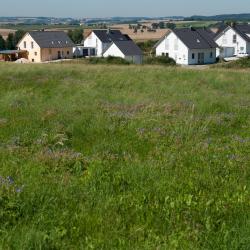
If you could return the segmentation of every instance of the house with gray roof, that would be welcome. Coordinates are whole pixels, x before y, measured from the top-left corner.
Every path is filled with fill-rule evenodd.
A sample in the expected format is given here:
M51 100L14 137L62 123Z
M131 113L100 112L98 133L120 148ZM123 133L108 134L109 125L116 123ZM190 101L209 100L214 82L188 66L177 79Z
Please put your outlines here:
M132 63L139 64L141 64L143 60L143 53L139 47L131 40L126 40L128 41L115 41L110 44L110 45L103 54L103 57L113 56L114 57L119 57L124 59Z
M220 49L218 50L217 51L217 55L224 58L231 57L240 57L249 56L250 54L250 25L248 24L234 24L230 25L224 25L215 36L214 40L218 45Z
M169 30L159 41L154 47L156 51L156 56L167 56L174 59L178 65L179 64L188 65L211 64L216 62L216 48L218 47L213 38L215 33L207 29L203 28L198 29L192 28L184 28L182 29L177 29Z
M89 35L88 35L84 41L84 47L87 48L91 49L95 51L94 55L100 57L102 57L104 52L108 49L113 42L125 41L129 41L132 39L127 35L122 34L119 30L115 30L107 29L105 30L92 30Z
M27 51L27 57L30 62L42 62L55 60L60 59L69 59L73 58L73 48L75 45L65 32L61 31L30 31L32 32L27 32L17 45L18 49L23 51Z

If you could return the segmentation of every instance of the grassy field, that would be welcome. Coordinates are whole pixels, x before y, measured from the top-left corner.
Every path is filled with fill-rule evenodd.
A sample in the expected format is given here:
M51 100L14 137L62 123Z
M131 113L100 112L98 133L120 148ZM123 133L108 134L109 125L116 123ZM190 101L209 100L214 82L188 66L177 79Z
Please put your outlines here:
M201 71L155 66L97 66L74 64L20 65L0 63L0 241L0 249L191 249L249 249L250 243L250 70L210 69Z

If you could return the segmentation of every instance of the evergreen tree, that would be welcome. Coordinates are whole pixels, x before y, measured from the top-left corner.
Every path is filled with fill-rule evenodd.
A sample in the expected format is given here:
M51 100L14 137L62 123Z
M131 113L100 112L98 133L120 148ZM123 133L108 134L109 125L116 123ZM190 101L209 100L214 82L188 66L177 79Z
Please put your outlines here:
M5 50L6 48L5 41L1 35L0 36L0 50Z
M14 38L14 34L10 33L7 38L6 43L6 49L12 50L15 49Z

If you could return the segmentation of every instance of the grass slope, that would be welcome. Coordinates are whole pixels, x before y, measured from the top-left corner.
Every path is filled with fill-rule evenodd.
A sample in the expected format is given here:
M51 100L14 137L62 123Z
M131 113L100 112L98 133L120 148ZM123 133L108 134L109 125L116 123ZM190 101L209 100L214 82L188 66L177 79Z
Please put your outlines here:
M250 119L249 115L250 97L250 71L210 70L199 71L155 66L92 66L71 64L26 65L0 64L0 175L6 179L8 175L14 179L14 183L5 181L0 184L0 249L248 249L250 242L250 165Z

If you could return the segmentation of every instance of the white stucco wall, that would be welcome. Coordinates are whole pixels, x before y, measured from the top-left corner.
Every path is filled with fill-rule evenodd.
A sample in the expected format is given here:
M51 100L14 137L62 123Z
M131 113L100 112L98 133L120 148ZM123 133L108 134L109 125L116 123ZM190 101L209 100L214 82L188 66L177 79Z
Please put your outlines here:
M204 53L204 63L207 64L215 63L216 61L216 49L201 49L189 50L185 44L172 32L157 46L156 51L156 56L160 56L164 54L168 53L169 57L174 59L175 60L177 64L188 65L198 64L198 53ZM194 54L194 59L192 58L192 54ZM211 54L212 52L212 58L211 56L210 58Z
M234 48L234 55L237 56L244 54L248 52L248 48L249 46L247 42L230 27L218 37L215 41L221 49L222 48ZM236 35L236 43L233 42L233 36ZM218 57L218 54L217 55Z
M156 56L161 56L162 54L166 55L164 54L168 53L169 57L174 59L175 60L177 64L182 64L187 65L188 63L188 49L184 43L172 32L171 33L167 35L163 41L157 46L156 51ZM177 48L176 46L177 44Z
M27 50L28 52L28 60L31 62L41 62L41 50L39 46L35 41L30 35L28 32L19 42L17 46L18 46L18 49L23 50ZM32 46L32 42L33 44L33 49ZM26 42L26 46L25 48L25 44Z
M141 55L135 55L125 56L115 44L113 43L105 52L103 55L105 57L111 56L118 57L122 58L133 63L137 64L141 64L143 60L143 56Z
M198 60L199 56L199 53L204 53L204 64L212 64L216 62L216 48L212 49L197 49L189 50L188 57L188 61L189 65L192 65L199 64ZM194 55L194 60L193 57L193 53Z
M84 43L84 47L88 47L95 48L96 50L96 56L100 57L103 56L103 52L107 49L109 45L110 47L110 43L102 43L102 41L96 36L94 32L90 32L92 33L85 39Z

